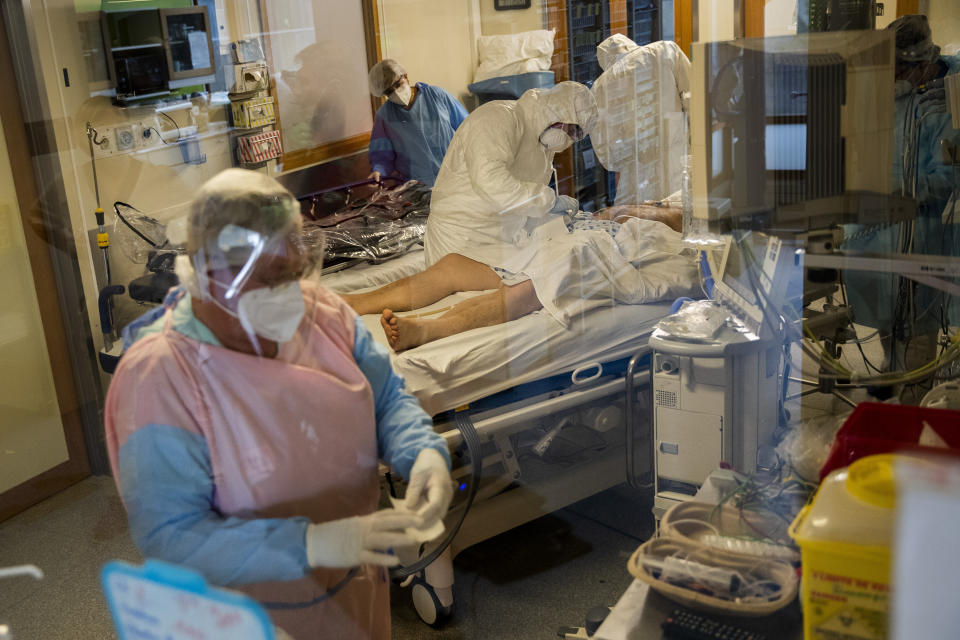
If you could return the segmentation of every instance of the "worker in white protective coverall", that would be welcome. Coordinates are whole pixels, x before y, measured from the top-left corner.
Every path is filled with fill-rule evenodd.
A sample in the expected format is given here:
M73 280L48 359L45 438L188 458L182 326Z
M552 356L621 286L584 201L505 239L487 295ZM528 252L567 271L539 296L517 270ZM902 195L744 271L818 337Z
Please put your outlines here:
M622 34L615 34L602 41L597 49L598 62L604 71L593 85L592 92L598 104L599 122L590 135L597 158L606 169L617 174L615 205L633 205L653 201L659 202L680 191L687 135L686 112L689 93L690 61L676 43L662 40L641 47Z
M635 220L655 227L636 226L615 240L612 226L604 230L568 228L565 214L577 214L580 205L574 198L556 193L549 185L554 155L591 132L597 120L597 105L587 86L565 81L549 90L530 89L517 101L494 101L481 106L459 127L444 159L435 184L425 238L426 270L372 292L343 296L359 314L382 313L381 322L391 347L398 351L475 328L506 322L543 308L565 326L571 315L569 307L584 297L583 291L601 291L624 302L643 302L688 292L695 274L685 258L679 260L680 235L655 221ZM455 292L495 290L458 303L443 315L423 318L398 316L395 312L423 308ZM658 277L648 277L638 270L640 261Z

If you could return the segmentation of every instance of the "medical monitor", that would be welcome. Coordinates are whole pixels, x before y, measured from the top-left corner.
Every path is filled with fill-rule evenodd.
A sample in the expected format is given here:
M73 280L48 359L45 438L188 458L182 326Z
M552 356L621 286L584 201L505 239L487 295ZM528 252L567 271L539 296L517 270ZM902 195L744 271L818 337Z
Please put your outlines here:
M719 264L712 265L720 276L715 279L714 298L728 309L748 332L763 339L775 338L782 329L781 323L799 317L800 302L802 298L803 274L802 266L796 259L795 247L787 240L782 240L775 235L761 232L740 230L724 237L725 245L719 257Z
M694 44L691 98L694 216L706 220L715 232L740 227L800 231L841 222L867 221L881 222L901 215L902 202L887 199L892 190L894 82L894 40L891 32L850 31Z

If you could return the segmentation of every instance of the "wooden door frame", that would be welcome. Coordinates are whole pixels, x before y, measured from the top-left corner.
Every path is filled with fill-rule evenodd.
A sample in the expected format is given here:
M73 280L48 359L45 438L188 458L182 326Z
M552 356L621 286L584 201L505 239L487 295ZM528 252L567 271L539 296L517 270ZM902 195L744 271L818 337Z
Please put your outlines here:
M282 155L278 160L286 172L360 152L368 148L371 130L342 139L320 144L310 148L288 151L284 150ZM360 0L368 69L382 60L380 36L378 0ZM270 65L273 61L267 0L259 0L258 5L264 37L264 54ZM271 92L276 102L276 123L273 128L282 133L279 99L276 88L276 83L271 73ZM370 95L371 123L379 107L385 102L385 98L376 98Z
M741 0L742 5L741 20L741 32L745 38L756 38L764 36L765 4L766 0Z
M734 0L734 7L737 23L736 27L739 31L739 37L748 38L764 37L765 0ZM696 30L693 23L694 8L702 1L711 0L675 0L674 9L674 21L675 41L689 58L691 54L691 45L695 38Z
M0 10L0 84L8 89L0 94L0 119L6 139L19 212L35 286L46 345L51 363L53 379L68 452L68 460L0 494L0 522L88 476L90 469L84 439L81 400L78 396L57 289L46 226L42 223L44 214L34 174L26 123L21 107L10 44L7 34L5 14Z
M693 23L692 19L693 11L693 0L675 0L674 7L674 40L689 58L691 51L691 45L693 41Z
M919 0L897 0L897 17L901 17L905 15L913 15L919 13Z

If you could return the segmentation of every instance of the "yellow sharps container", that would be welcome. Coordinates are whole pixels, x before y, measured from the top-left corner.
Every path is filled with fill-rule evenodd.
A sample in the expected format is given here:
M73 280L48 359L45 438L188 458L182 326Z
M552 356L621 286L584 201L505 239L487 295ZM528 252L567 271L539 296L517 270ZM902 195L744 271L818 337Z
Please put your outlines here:
M873 640L886 638L890 590L890 556L895 520L895 454L872 455L858 460L847 467L833 471L823 481L812 502L799 513L790 528L790 533L801 549L802 563L801 592L805 640Z

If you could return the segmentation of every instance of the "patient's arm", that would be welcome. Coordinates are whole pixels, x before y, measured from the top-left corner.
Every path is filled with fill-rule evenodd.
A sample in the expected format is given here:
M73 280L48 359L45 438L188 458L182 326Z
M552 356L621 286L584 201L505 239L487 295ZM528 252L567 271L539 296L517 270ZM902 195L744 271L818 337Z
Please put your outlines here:
M682 232L682 212L680 208L667 205L660 206L653 204L639 204L635 205L618 205L601 210L595 214L595 218L622 222L631 217L661 222L678 232Z

